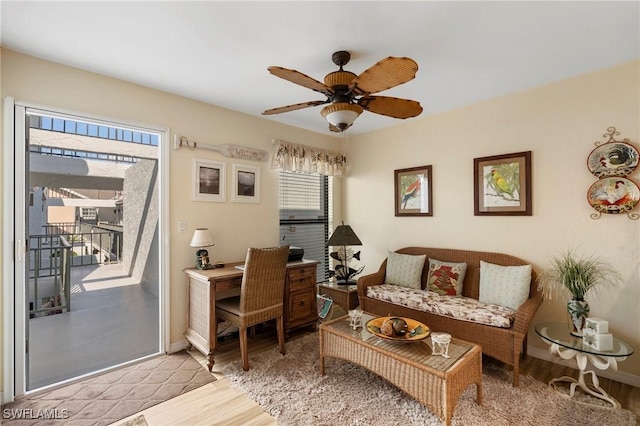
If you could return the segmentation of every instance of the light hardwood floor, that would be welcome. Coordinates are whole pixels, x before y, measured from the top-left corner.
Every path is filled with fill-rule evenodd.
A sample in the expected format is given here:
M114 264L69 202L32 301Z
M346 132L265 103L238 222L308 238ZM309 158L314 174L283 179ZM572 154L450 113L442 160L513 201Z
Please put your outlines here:
M230 382L220 372L221 367L240 358L238 338L234 337L220 341L217 349L213 373L219 380L150 408L142 412L149 426L172 425L277 425L276 421L243 393L231 387ZM521 374L529 375L545 383L555 377L566 376L578 377L578 370L528 356L521 364ZM640 426L640 388L627 385L604 378L600 378L600 386L621 403L622 407L634 411ZM256 331L256 337L249 340L249 355L274 348L277 344L275 331L268 329ZM191 353L206 369L206 358L195 349ZM288 341L298 338L311 331L304 330L293 334ZM112 425L119 425L139 415L139 413ZM498 363L500 362L484 357L483 362Z

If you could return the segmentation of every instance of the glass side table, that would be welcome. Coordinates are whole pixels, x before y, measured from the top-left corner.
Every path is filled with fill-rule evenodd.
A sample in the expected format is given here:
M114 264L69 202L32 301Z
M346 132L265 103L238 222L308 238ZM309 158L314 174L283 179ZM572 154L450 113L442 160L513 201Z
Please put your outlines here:
M599 381L594 371L586 370L587 361L600 370L612 369L617 371L617 361L623 361L634 353L634 349L630 344L619 338L613 336L613 349L607 351L599 350L583 344L582 338L575 337L570 334L567 324L554 322L550 323L540 323L535 326L536 333L547 343L551 345L549 352L567 360L575 358L579 371L579 376L578 380L571 377L565 376L551 380L549 384L557 391L556 382L566 382L571 383L569 397L573 397L578 387L588 394L608 402L615 408L621 408L620 403L604 391L599 385ZM592 386L588 385L585 380L586 374L591 374Z

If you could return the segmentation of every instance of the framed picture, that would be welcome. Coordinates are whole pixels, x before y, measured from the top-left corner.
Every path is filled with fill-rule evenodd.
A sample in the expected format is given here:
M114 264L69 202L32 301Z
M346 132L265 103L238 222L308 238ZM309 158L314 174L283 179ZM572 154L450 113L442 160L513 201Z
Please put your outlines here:
M233 202L256 203L260 203L260 168L253 166L237 164L233 164L233 189L232 200Z
M478 216L487 215L515 215L532 216L532 206L531 151L523 152L474 159L474 215Z
M432 199L432 165L418 167L395 170L394 175L395 188L394 192L395 198L395 216L433 216Z
M222 202L226 202L225 189L226 164L222 162L213 161L198 159L193 159L193 177L192 200L197 201Z

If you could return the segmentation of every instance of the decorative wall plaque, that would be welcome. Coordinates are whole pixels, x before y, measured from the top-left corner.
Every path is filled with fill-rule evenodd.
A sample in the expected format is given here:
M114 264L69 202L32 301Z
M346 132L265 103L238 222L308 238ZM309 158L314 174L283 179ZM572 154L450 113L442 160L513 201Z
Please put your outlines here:
M587 190L587 199L589 203L597 212L591 214L591 219L599 219L603 213L608 214L615 214L626 213L629 218L635 220L640 218L640 214L631 212L636 206L640 199L640 189L637 184L628 178L638 166L640 159L637 149L630 144L628 137L618 142L614 137L620 134L615 127L609 127L603 137L608 138L605 143L595 142L596 148L588 155L587 166L590 172L599 179Z

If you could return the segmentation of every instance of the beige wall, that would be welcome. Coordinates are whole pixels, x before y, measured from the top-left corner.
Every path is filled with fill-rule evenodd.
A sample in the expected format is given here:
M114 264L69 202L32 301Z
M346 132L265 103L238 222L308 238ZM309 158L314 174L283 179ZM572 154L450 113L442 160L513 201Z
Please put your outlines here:
M392 128L346 139L350 163L342 197L338 180L335 211L338 221L344 199L344 215L363 241L362 258L367 272L375 272L387 251L409 245L474 249L509 253L530 261L538 271L547 266L549 257L570 246L603 255L620 270L626 281L620 288L591 299L592 315L609 319L613 332L640 347L640 276L640 221L632 221L625 216L606 216L594 221L589 216L593 211L586 202L586 189L596 180L586 169L586 158L608 126L615 126L639 148L640 144L640 62L635 62L447 113L408 121ZM84 71L25 56L5 49L0 52L2 94L19 100L131 122L159 126L202 143L243 145L273 152L272 137L339 150L341 139L314 133ZM181 270L193 263L193 250L188 246L194 227L209 226L217 245L210 250L212 260L232 261L243 258L247 247L278 244L277 209L277 176L267 163L246 162L261 167L262 191L260 204L192 202L190 194L192 157L227 162L227 195L230 190L232 160L210 151L190 151L184 148L170 152L171 343L181 342L185 315L184 279ZM533 151L533 217L474 217L473 212L473 158L529 150ZM393 169L433 164L434 217L395 218L393 207ZM564 321L564 301L545 302L534 321ZM620 364L620 371L640 377L640 355L636 354ZM546 351L546 346L531 331L530 344ZM177 221L188 223L187 233L177 233ZM639 171L631 177L640 182Z
M631 220L625 215L606 215L598 220L591 219L590 214L595 212L586 201L586 191L595 180L586 167L587 157L608 127L613 126L640 149L640 61L630 63L516 94L480 103L463 109L411 121L401 125L350 139L347 152L352 161L345 183L345 216L363 241L362 258L368 273L377 270L387 251L410 245L505 252L528 260L538 271L549 266L549 258L570 247L599 255L610 261L624 276L624 284L614 290L604 291L597 297L588 297L592 316L608 319L614 334L632 343L637 353L618 365L621 371L640 376L640 220ZM532 150L533 217L475 217L473 205L473 158ZM433 165L433 217L394 217L393 170L423 165ZM565 321L565 300L544 301L534 321ZM530 330L529 344L546 351L548 347ZM630 177L640 184L640 169ZM429 103L425 100L427 114Z
M62 206L47 206L47 223L71 223L75 222L76 216L76 207Z
M262 149L272 154L274 149L271 140L275 138L330 149L341 150L342 139L307 131L114 79L27 56L3 48L1 59L2 97L10 96L18 100L71 111L101 116L124 122L150 125L171 129L171 147L174 133L205 144L233 144ZM277 171L270 169L270 162L253 162L227 158L215 152L204 150L189 151L186 147L175 151L172 147L170 154L170 229L171 271L170 275L171 317L171 343L182 341L185 324L185 281L182 269L193 265L195 251L188 246L195 227L208 227L217 245L209 249L212 260L235 261L244 259L248 246L271 246L279 244L278 217L278 188ZM227 162L227 203L191 202L192 158ZM231 171L233 163L243 163L261 167L261 195L259 204L231 203ZM187 233L177 233L178 220L187 222ZM336 203L335 217L340 220L340 204ZM340 183L338 178L337 197L339 201Z

